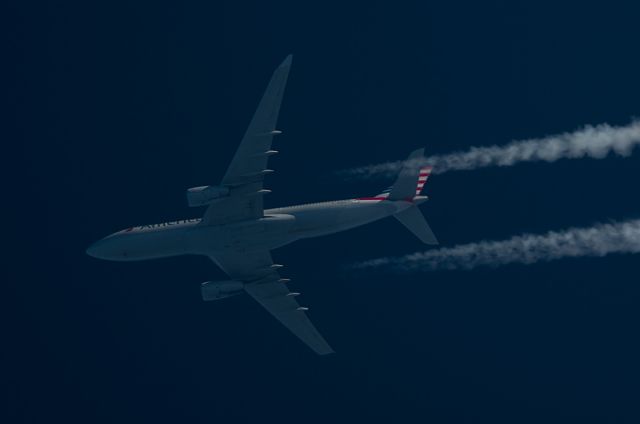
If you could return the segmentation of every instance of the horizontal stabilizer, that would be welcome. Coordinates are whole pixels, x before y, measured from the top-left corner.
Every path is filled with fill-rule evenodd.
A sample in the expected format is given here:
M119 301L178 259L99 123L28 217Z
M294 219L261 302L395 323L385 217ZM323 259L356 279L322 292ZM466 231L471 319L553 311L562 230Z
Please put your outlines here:
M405 210L394 215L394 217L425 244L434 245L440 244L439 243L423 215L418 207L414 205Z

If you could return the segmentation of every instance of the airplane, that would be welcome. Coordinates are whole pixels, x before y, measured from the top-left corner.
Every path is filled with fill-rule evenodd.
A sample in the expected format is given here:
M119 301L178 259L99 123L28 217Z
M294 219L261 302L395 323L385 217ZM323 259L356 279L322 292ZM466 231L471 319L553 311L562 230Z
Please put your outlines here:
M428 200L421 192L432 170L431 166L420 166L419 161L424 155L424 149L415 150L409 157L392 187L375 196L264 209L263 196L271 191L264 188L264 178L273 171L267 168L268 159L278 152L272 149L272 138L282 132L275 128L292 60L290 54L275 71L240 144L219 185L189 188L186 192L187 202L190 207L206 207L203 217L127 228L110 235L92 244L85 252L92 257L115 261L135 261L191 254L207 256L228 275L229 280L204 282L201 286L201 294L204 301L218 300L245 292L253 298L318 355L331 354L333 350L307 317L307 308L300 306L295 299L300 293L289 291L286 283L290 280L280 276L281 265L272 261L271 250L301 239L321 236L343 231L390 216L394 217L418 237L423 243L434 245L439 243L417 206Z

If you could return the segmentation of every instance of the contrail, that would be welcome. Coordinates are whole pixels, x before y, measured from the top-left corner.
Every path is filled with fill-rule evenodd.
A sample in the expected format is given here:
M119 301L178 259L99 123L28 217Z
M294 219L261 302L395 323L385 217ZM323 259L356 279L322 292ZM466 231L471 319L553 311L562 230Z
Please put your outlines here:
M405 256L380 258L354 264L353 268L359 269L383 267L393 272L417 272L438 270L471 269L481 266L495 267L508 264L530 264L571 257L601 257L614 253L640 253L640 219L596 225L586 228L571 228L559 232L552 231L542 235L526 234L500 241L485 241L460 245L449 248L443 248L410 254Z
M598 159L604 158L611 152L621 156L629 156L635 146L640 144L640 120L633 120L629 125L616 127L605 124L594 126L588 126L573 132L550 136L544 138L515 141L502 146L472 147L468 150L425 158L420 164L434 165L433 173L440 173L459 170L471 170L485 167L498 166L512 166L521 162L545 161L552 162L562 159L572 159L586 157ZM396 161L370 165L339 171L338 175L349 178L369 179L374 178L391 178L397 174L406 161Z

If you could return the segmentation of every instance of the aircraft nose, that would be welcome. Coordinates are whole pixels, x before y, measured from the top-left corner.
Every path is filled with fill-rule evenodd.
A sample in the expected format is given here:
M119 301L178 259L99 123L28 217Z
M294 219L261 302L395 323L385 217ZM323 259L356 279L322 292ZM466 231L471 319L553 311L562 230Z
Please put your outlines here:
M102 259L104 258L104 253L101 248L102 240L95 242L89 246L86 250L86 254L90 256L95 258Z
M119 261L130 260L126 247L123 243L123 240L119 237L118 233L116 233L97 241L89 246L86 250L86 254L97 259Z
M119 260L121 247L118 242L118 240L115 240L113 236L109 236L97 241L88 247L86 250L87 255L91 256L98 259L107 260Z

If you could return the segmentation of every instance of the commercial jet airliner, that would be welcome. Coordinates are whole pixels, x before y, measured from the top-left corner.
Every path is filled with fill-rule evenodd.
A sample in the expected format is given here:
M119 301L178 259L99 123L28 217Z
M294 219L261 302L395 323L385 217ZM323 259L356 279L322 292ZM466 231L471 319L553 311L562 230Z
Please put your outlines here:
M264 210L262 197L269 192L263 185L263 180L272 170L267 168L268 158L277 153L272 147L272 138L281 133L275 127L292 60L289 55L275 71L243 138L219 185L190 188L186 193L188 205L192 207L206 207L203 217L128 228L108 236L90 246L86 252L96 258L118 261L143 260L190 254L207 256L228 275L229 280L204 282L201 286L202 299L206 301L217 300L245 292L252 297L316 353L321 355L332 353L332 349L307 317L307 308L300 306L296 299L299 293L289 291L286 278L280 276L281 265L273 263L271 250L304 238L321 236L346 230L390 216L396 218L426 244L437 244L437 240L417 206L428 198L420 195L432 167L417 165L425 149L414 150L391 188L376 196L298 205Z

